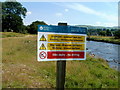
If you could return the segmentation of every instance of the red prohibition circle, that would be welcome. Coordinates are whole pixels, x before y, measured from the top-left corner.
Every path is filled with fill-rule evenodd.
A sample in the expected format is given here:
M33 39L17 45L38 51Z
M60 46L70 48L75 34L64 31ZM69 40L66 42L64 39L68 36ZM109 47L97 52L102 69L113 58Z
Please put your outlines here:
M43 52L40 52L39 56L41 59L45 59L47 55L46 52L42 51Z

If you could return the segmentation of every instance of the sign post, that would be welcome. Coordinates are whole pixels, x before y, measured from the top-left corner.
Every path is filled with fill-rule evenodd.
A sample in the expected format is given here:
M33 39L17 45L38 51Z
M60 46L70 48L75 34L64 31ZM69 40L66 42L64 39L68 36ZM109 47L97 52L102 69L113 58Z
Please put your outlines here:
M37 57L38 61L57 61L57 72L56 83L56 87L58 90L62 88L62 90L64 89L65 80L66 60L85 60L86 58L86 36L87 28L81 27L71 26L67 26L67 23L58 23L58 26L48 25L38 25L38 29L37 52Z
M57 90L60 90L62 87L62 90L64 90L65 79L66 71L66 60L62 60L64 61L57 61L57 70L56 68L57 72L56 70L57 74L56 81L56 86ZM58 23L58 26L67 26L67 23Z

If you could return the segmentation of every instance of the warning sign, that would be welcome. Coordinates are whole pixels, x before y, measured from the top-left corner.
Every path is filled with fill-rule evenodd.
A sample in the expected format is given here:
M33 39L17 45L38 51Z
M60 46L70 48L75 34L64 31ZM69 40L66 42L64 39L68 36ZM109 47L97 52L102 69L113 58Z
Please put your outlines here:
M39 55L40 59L45 59L47 55L46 52L42 51L42 53L41 51Z
M46 50L46 48L44 44L42 42L42 44L39 50Z
M39 25L38 28L38 41L37 45L38 49L38 56L37 54L38 61L49 61L66 60L85 60L86 58L86 28L83 28L71 26L59 26Z
M40 41L46 41L46 39L44 35L42 35L40 39Z
M47 44L48 46L47 45L48 50L84 50L84 44L80 44L68 43L49 43Z

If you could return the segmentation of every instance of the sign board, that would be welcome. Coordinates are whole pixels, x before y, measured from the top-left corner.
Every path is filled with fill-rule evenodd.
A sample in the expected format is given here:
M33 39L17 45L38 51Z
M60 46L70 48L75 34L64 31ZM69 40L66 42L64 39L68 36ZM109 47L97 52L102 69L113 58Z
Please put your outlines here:
M49 61L66 60L85 60L86 58L86 35L87 29L82 27L68 26L60 26L44 25L38 25L38 38L37 49L38 47L37 55L38 61Z

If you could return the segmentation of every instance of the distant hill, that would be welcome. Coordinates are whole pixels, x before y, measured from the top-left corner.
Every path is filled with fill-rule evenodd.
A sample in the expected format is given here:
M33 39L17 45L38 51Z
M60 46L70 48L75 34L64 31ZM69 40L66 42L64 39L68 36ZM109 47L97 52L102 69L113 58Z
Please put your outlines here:
M98 26L85 25L74 25L80 27L85 27L89 29L103 29L101 30L106 29L110 29L108 30L114 29L118 29L118 27L117 26L111 27Z

